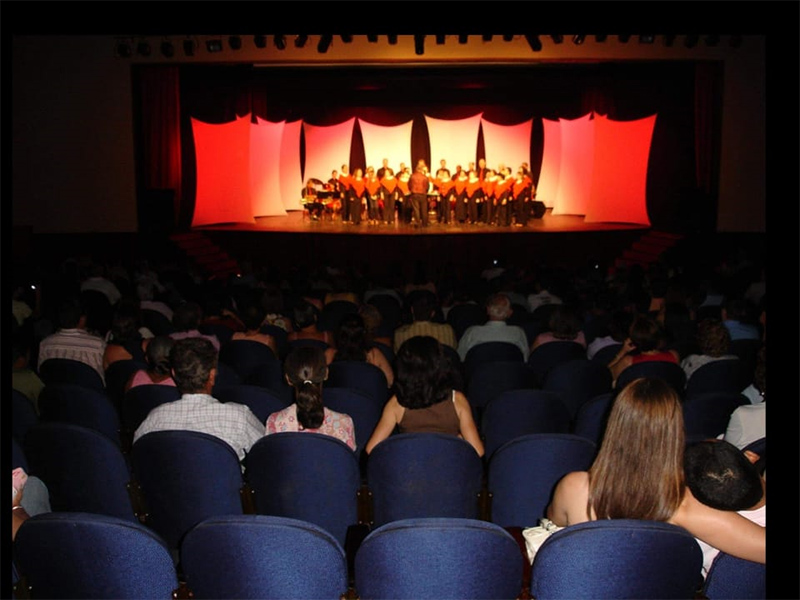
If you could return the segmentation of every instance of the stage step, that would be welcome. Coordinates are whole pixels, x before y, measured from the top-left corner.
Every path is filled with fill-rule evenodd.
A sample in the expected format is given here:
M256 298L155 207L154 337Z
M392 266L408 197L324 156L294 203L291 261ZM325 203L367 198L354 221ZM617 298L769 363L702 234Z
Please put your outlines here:
M214 243L202 232L175 233L171 235L170 240L189 258L206 273L209 278L218 279L224 279L233 274L239 273L240 269L238 263Z

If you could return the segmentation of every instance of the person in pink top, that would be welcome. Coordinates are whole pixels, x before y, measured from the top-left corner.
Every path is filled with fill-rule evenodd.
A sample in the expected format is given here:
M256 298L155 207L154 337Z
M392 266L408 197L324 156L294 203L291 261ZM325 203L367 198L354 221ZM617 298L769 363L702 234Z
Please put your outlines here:
M295 403L280 411L271 414L266 420L266 434L300 431L323 434L336 438L348 445L352 450L356 449L354 426L353 420L349 415L333 411L323 406L322 393L322 386L328 375L328 368L324 352L318 347L299 347L292 351L287 357L284 363L286 381L295 389Z
M170 336L156 336L150 340L145 353L145 358L148 365L147 369L142 369L135 371L125 386L125 391L140 385L150 385L155 384L160 385L177 386L172 378L171 365L169 357L172 348L175 342Z

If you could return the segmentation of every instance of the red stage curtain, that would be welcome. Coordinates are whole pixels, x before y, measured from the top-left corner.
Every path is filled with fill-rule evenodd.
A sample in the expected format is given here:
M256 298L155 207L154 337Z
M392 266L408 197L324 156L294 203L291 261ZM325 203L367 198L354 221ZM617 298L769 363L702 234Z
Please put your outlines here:
M602 116L594 115L594 162L590 201L585 216L585 222L615 222L651 225L647 211L646 188L648 160L656 116L626 122L612 121Z
M456 120L443 120L425 116L429 136L431 152L431 160L435 167L428 166L434 174L441 159L445 159L452 174L456 165L461 165L465 171L468 167L468 162L476 162L478 136L482 113L480 113L472 117Z
M560 119L561 143L561 156L557 196L553 207L552 214L585 215L591 191L591 184L593 169L594 145L594 127L589 115L573 120Z
M530 149L533 119L514 125L506 126L494 124L483 119L482 123L485 154L488 168L496 168L500 163L505 165L515 172L523 162L531 166Z
M376 171L382 167L383 158L388 159L389 165L395 171L400 163L411 164L411 137L413 120L397 126L380 126L358 119L365 151L366 165L374 167Z
M192 118L197 170L197 185L192 227L220 223L253 222L250 186L250 116L248 115L233 122L224 124L208 124Z
M315 178L327 183L333 169L339 171L342 164L349 164L355 118L351 118L344 122L329 126L317 126L304 122L303 127L305 138L305 157L304 180Z
M536 199L542 202L549 208L553 208L557 200L561 158L561 122L542 118L544 134L544 150L539 178L537 186Z
M250 147L250 164L252 205L253 217L285 215L286 211L281 198L281 145L286 122L274 123L258 119L258 123L251 126Z
M302 210L302 196L303 180L300 159L300 142L302 121L285 122L281 141L280 152L277 158L280 164L280 195L283 206L287 210ZM276 157L269 158L274 161Z

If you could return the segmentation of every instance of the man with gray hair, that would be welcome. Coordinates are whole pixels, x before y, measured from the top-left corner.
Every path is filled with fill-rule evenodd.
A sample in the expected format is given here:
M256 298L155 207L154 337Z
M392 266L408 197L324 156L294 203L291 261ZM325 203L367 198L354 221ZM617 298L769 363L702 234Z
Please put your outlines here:
M486 303L486 308L488 319L487 323L480 325L474 325L467 328L459 341L458 352L462 362L466 359L466 355L473 346L486 342L505 342L514 344L522 350L523 359L527 361L529 354L529 348L525 332L520 326L508 325L506 321L513 315L513 309L509 297L502 293L496 293L489 297Z

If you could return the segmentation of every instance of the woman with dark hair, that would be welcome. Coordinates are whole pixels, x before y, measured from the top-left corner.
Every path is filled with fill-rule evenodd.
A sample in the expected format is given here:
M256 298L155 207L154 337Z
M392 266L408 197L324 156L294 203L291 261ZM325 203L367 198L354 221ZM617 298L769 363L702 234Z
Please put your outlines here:
M125 387L125 391L137 386L154 384L176 386L171 374L170 352L174 344L174 340L166 335L153 337L149 342L145 355L145 361L149 367L134 372Z
M568 473L557 485L546 515L558 526L567 526L583 522L604 519L639 519L667 522L684 528L694 536L721 551L743 559L766 564L766 529L732 511L713 509L697 500L686 483L684 465L685 431L680 397L668 384L658 379L637 379L623 388L612 405L601 446L590 470Z
M328 369L323 351L313 347L301 347L291 351L283 364L287 383L294 388L295 402L283 410L271 414L266 420L266 434L294 431L324 434L338 439L347 444L354 451L356 447L353 421L349 415L332 411L323 405L322 386L328 375Z
M277 358L278 354L277 342L273 336L260 331L268 312L257 302L249 302L244 305L240 312L240 318L244 326L244 331L235 332L231 337L231 341L236 341L241 340L258 342L269 347Z
M417 336L408 339L400 347L396 356L397 374L395 393L385 406L382 416L365 448L367 453L392 434L397 426L399 433L416 432L444 433L461 437L471 444L480 457L484 455L484 447L472 415L472 409L466 397L460 392L454 389L453 376L439 342L431 336Z
M531 351L545 343L560 341L572 341L577 343L586 348L586 342L585 335L582 329L582 322L577 311L569 305L560 304L556 305L549 317L547 330L540 333L535 337L531 347Z
M366 362L380 368L386 377L388 388L394 383L394 373L391 366L380 349L373 346L367 332L363 317L355 312L344 316L334 334L334 346L325 350L325 357L328 365L335 361L357 361Z
M621 349L608 365L614 381L624 369L633 364L649 361L663 361L679 364L679 357L678 352L672 349L665 349L666 341L663 329L659 322L645 314L639 314L633 320L627 337Z
M299 299L294 305L292 313L292 321L293 331L287 335L287 341L291 341L311 339L323 341L329 345L333 344L332 334L327 331L321 331L318 327L319 310L310 302L304 299Z
M143 337L140 331L140 322L138 309L135 304L122 300L118 305L113 315L111 325L103 358L103 368L108 369L109 365L120 360L135 360L145 362L145 352L150 338Z

